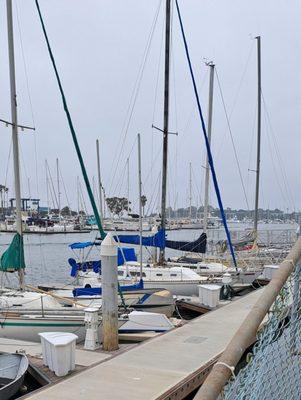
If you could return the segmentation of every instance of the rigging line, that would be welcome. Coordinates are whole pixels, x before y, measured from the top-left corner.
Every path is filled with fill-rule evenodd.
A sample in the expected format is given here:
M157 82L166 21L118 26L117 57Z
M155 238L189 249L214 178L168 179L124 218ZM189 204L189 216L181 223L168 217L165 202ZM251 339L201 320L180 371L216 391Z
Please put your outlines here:
M224 111L225 113L227 124L231 139L232 146L234 153L237 166L242 187L246 203L248 210L250 210L250 209L246 192L245 186L243 180L241 169L235 144L230 123L230 122L227 111L223 94L219 77L217 70L215 66L215 71L217 79L220 94Z
M81 182L79 180L79 190L81 206L82 210L85 212L85 215L88 215L88 213L85 200L83 193L82 188Z
M189 53L188 46L185 34L179 7L178 0L176 0L176 4L178 16L185 49L186 56L190 72L193 87L198 109L202 129L208 156L208 161L211 169L211 173L221 214L227 238L227 241L232 258L235 267L238 272L236 259L234 251L232 244L230 232L228 228L226 218L220 193L213 160L209 142L208 140L206 128L201 106L198 92Z
M116 185L115 192L113 193L117 193L117 197L120 197L122 189L123 184L125 181L125 177L127 169L126 168L126 164L125 162L125 166L122 170L122 173L119 178L118 184Z
M56 64L54 57L47 34L46 29L43 18L41 12L38 0L35 0L37 10L43 33L46 42L47 48L58 86L61 97L61 99L72 139L76 152L81 169L82 174L85 182L86 188L92 208L97 224L101 236L101 240L105 238L106 234L103 229L97 206L96 205L92 192L89 180L80 148L69 110L64 92L59 74L57 69Z
M254 143L256 133L255 129L257 120L257 105L255 106L254 115L251 138L251 142L249 154L248 166L247 181L247 188L249 196L247 197L250 197L250 193L249 180L251 169L251 161Z
M129 152L127 155L125 163L125 168L123 168L122 175L122 180L123 182L123 177L125 173L126 169L127 159L129 159L132 154L136 144L137 138L137 136L135 136L132 146ZM121 175L119 179L116 184L114 190L112 193L116 193L117 190L120 185Z
M285 197L282 187L281 187L275 162L273 155L272 147L271 143L271 139L268 128L266 129L268 145L269 147L271 160L275 175L277 185L278 185L279 190L282 197L282 199L285 203L287 202L289 203L288 199L289 198ZM264 114L265 118L265 119L267 123L267 117L266 113ZM268 124L267 125L268 127Z
M240 90L244 79L250 62L251 56L252 55L255 43L254 39L252 38L251 44L249 52L245 66L239 83L236 93L234 97L234 100L229 116L230 121L235 108L239 95Z
M11 138L9 150L7 162L6 167L5 175L5 179L4 186L7 187L8 173L10 161L11 156L12 144L12 138Z
M201 193L198 186L196 182L197 182L196 176L195 173L193 166L192 167L192 176L194 180L194 183L198 197L201 199L201 206L202 204Z
M20 20L19 16L18 3L16 0L15 5L15 6L17 21L19 37L21 50L23 64L26 83L28 99L29 101L32 123L32 124L35 129L35 121L33 108L31 95L28 75L27 66L24 49L22 37L22 32ZM37 151L36 136L36 132L34 132L34 141L35 163L35 172L37 195L39 198L39 193L38 172L38 166Z
M175 113L175 132L178 132L178 119L177 104L176 85L176 76L175 69L174 52L174 48L173 43L174 45L173 26L173 20L174 8L173 3L172 1L171 16L171 35L170 33L171 41L170 45L171 51L171 59L172 69L171 67L172 72L173 92L174 103Z
M28 98L30 106L32 121L34 129L35 127L35 121L33 109L31 96L29 88L29 82L27 68L25 57L24 49L23 44L21 26L19 18L19 15L17 2L16 0L15 5L17 20L18 30L19 34L21 51L24 69L25 76L27 89Z
M39 187L38 170L38 161L37 148L37 144L36 135L34 132L34 142L35 162L35 173L36 183L37 197L39 197Z
M51 185L50 180L48 168L47 163L47 158L45 161L46 183L46 186L48 206L48 213L51 213L51 206L50 206L52 203L52 208L55 209L56 207L56 205L54 199ZM51 198L50 200L49 198L49 193Z
M50 187L52 190L53 197L55 201L55 205L57 208L57 209L59 208L59 204L58 200L54 186L53 180L52 177L49 166L47 159L46 161L46 167L48 170L48 175L50 182Z
M164 36L165 32L164 27L165 29L164 23L162 23L161 42L158 62L156 79L155 92L154 105L153 110L152 121L152 125L151 146L151 187L153 183L153 176L152 171L153 173L152 167L154 162L153 158L154 148L154 133L155 117L156 108L158 96L158 92L159 80L161 68L162 51L164 40Z
M123 126L121 133L124 131L124 135L123 140L121 134L120 136L119 143L114 154L111 171L113 168L113 163L120 143L122 139L122 142L120 148L119 154L117 160L116 167L115 167L112 180L110 176L109 181L110 183L109 192L111 188L116 175L121 156L129 128L139 92L141 83L143 76L151 45L153 36L155 29L159 13L161 6L161 0L159 2L155 16L152 24L150 33L147 42L142 61L132 93L126 117Z
M144 185L147 185L145 184L149 181L148 180L151 176L153 170L153 166L152 165L145 179L144 180ZM161 147L157 152L157 153L153 161L155 162L153 163L155 163L161 154Z
M177 101L176 80L175 60L174 53L174 45L173 26L173 22L171 25L171 57L172 69L171 67L172 72L173 94L174 103L175 121L175 132L178 132L178 106ZM175 183L172 187L174 188L173 193L174 197L177 190L177 170L178 142L178 135L176 135L175 142L174 144L176 148L174 164L175 164L175 168L173 169L174 173L174 179ZM173 21L174 7L172 7L172 23ZM171 176L173 174L170 174L170 178Z
M60 166L59 167L59 172L63 186L64 191L68 207L69 207L70 213L71 211L71 204L69 200L66 188L64 179L62 173Z
M147 214L148 214L155 209L157 201L157 190L156 190L160 177L161 173L159 171L159 173L152 191L151 197L148 203L147 210ZM154 205L153 203L154 201Z
M26 167L24 155L21 144L19 147L21 157L21 161L23 168L22 167L22 172L24 172L27 183L29 178ZM26 184L25 185L22 181L21 183L23 187L23 193L24 191L24 187Z
M190 127L191 121L193 114L195 111L195 105L193 102L193 104L186 123L181 130L181 128L179 128L179 131L185 133L188 129ZM206 69L204 75L203 73L203 77L199 86L199 91L201 92L207 80L208 73L208 69Z
M282 159L281 154L279 151L279 147L278 145L276 136L272 125L270 116L264 96L262 91L261 89L261 94L263 102L264 108L270 128L272 136L274 140L274 146L277 157L279 162L282 166L281 171L284 182L288 196L288 197L292 203L293 207L294 205L293 196L289 184L288 186L288 181L286 173L285 165ZM287 188L286 186L287 183Z

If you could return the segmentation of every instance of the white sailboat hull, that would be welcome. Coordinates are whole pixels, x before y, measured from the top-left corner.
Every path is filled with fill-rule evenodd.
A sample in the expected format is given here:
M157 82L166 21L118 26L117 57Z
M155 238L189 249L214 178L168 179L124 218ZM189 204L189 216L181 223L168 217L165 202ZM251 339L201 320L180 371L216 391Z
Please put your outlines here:
M65 318L45 318L7 317L4 319L2 315L0 326L0 338L6 338L25 341L38 342L40 341L39 333L46 332L67 332L77 334L79 342L84 340L85 336L85 325L83 320L73 319L68 320Z
M82 342L85 338L86 329L85 331L84 315L73 316L71 315L52 315L42 316L34 313L22 314L15 312L15 316L4 313L0 315L1 320L0 329L0 338L6 338L25 341L36 342L40 342L40 338L39 333L48 332L64 332L73 333L78 336L78 342ZM165 315L155 313L134 311L126 315L121 316L118 321L118 328L123 328L122 331L139 332L151 331L162 332L173 328L173 324L169 321ZM100 339L102 336L102 330L101 319L99 319L98 333Z
M165 281L152 280L154 281L144 281L144 287L147 288L161 289L165 289L172 293L173 295L177 295L188 296L198 295L198 285L199 285L204 282L200 281L171 281L163 280Z

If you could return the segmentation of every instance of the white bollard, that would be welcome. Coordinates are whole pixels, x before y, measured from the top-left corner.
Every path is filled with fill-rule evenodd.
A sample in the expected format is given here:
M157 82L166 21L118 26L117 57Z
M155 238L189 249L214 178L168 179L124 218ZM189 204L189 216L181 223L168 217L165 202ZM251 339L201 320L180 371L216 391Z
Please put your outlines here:
M99 326L98 309L96 308L90 307L92 308L87 308L83 311L85 311L85 324L86 332L84 348L87 350L95 350L99 348L100 347L99 334Z
M102 323L103 345L103 350L110 351L117 350L119 346L118 345L118 280L117 257L117 245L111 233L108 233L101 245L101 259L102 281Z

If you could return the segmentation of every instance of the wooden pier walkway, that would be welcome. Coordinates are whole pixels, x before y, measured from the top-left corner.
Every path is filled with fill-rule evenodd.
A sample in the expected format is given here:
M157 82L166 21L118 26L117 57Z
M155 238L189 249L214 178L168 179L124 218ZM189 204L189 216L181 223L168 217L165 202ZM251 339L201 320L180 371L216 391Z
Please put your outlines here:
M263 290L258 290L223 307L191 321L185 325L172 331L158 336L88 369L58 383L27 397L34 400L56 400L62 398L66 400L100 400L119 400L182 399L194 389L201 384L216 359L223 350L238 328L260 295Z

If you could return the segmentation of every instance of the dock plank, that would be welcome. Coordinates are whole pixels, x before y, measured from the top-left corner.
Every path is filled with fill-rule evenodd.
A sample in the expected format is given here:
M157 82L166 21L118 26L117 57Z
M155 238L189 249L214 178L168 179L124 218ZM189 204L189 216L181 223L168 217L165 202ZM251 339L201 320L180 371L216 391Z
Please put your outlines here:
M222 352L262 292L260 289L223 307L191 321L182 327L156 337L76 375L59 383L30 396L29 399L40 400L56 400L63 395L65 400L84 399L94 400L98 399L107 400L140 400L163 399L165 394L171 393L172 389L199 370Z

